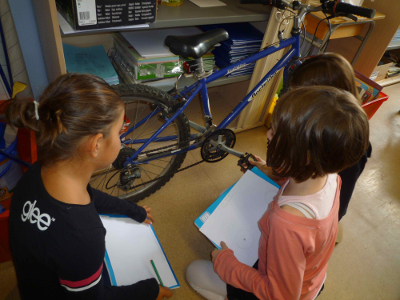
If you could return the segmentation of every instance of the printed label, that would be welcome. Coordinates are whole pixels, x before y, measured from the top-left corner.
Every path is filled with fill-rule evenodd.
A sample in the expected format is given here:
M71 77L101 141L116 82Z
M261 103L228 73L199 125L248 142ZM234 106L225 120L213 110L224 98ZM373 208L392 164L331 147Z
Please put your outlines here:
M45 213L41 214L40 209L36 207L35 206L37 202L36 199L33 203L27 200L22 209L21 219L25 223L28 219L31 224L35 224L36 223L39 230L43 231L47 230L53 220L54 223L55 219L51 218L49 214Z
M94 0L76 0L76 5L78 21L79 26L97 25L96 5L96 1Z

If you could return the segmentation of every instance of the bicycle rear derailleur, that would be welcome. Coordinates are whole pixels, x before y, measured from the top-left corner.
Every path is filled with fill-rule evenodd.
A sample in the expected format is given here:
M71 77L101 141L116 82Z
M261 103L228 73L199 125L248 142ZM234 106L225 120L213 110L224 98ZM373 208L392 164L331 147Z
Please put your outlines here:
M119 188L124 191L127 191L133 188L134 182L136 178L141 178L141 168L138 166L130 166L124 167L124 164L129 157L133 155L137 150L133 148L125 147L121 149L119 154L116 160L112 164L115 169L120 170L119 180L116 185Z
M137 166L133 166L135 167L129 167L124 170L120 172L120 179L117 183L117 187L124 191L128 191L133 188L134 180L141 177L141 168Z

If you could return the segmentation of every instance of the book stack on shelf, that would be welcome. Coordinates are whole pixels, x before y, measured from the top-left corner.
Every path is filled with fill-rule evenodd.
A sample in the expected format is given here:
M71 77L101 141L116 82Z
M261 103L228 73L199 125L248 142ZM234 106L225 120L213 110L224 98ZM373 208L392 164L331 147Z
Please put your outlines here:
M119 79L118 75L112 65L103 46L102 45L84 48L72 46L67 44L63 44L63 48L65 57L66 66L69 73L87 73L95 75L100 77L104 79L108 84L113 85L119 84Z
M204 25L199 27L203 30L207 31L220 28L225 29L229 34L229 39L221 43L221 46L215 48L212 52L215 56L215 62L218 67L222 69L248 56L259 52L263 38L263 33L248 23L234 23L230 24ZM226 76L228 77L232 77L244 75L253 73L255 63L252 63Z
M201 33L199 29L195 27L188 27L186 28L167 29L148 31L140 31L117 33L114 34L114 44L115 48L112 54L113 63L121 77L128 83L141 83L154 86L174 85L178 76L183 72L182 62L179 56L172 54L167 47L164 46L164 40L169 35L179 35L183 36Z

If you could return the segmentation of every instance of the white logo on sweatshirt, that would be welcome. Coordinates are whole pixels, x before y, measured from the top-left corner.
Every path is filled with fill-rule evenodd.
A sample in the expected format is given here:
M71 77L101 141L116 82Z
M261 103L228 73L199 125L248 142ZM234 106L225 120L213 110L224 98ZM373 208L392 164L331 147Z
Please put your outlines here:
M23 222L24 222L29 219L30 223L33 224L37 223L37 225L38 229L42 231L47 230L51 223L51 219L50 215L45 213L41 214L40 213L40 209L35 207L37 201L36 200L32 203L29 201L26 202L23 207L21 217Z

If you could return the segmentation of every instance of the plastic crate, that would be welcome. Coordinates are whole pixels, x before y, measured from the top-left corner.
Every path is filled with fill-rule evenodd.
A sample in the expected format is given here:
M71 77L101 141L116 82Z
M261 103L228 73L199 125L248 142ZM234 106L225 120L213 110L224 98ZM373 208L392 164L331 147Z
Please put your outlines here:
M368 119L371 119L372 117L376 112L382 104L383 102L388 100L389 96L382 92L381 91L376 99L362 105L362 107L366 113L368 117Z

